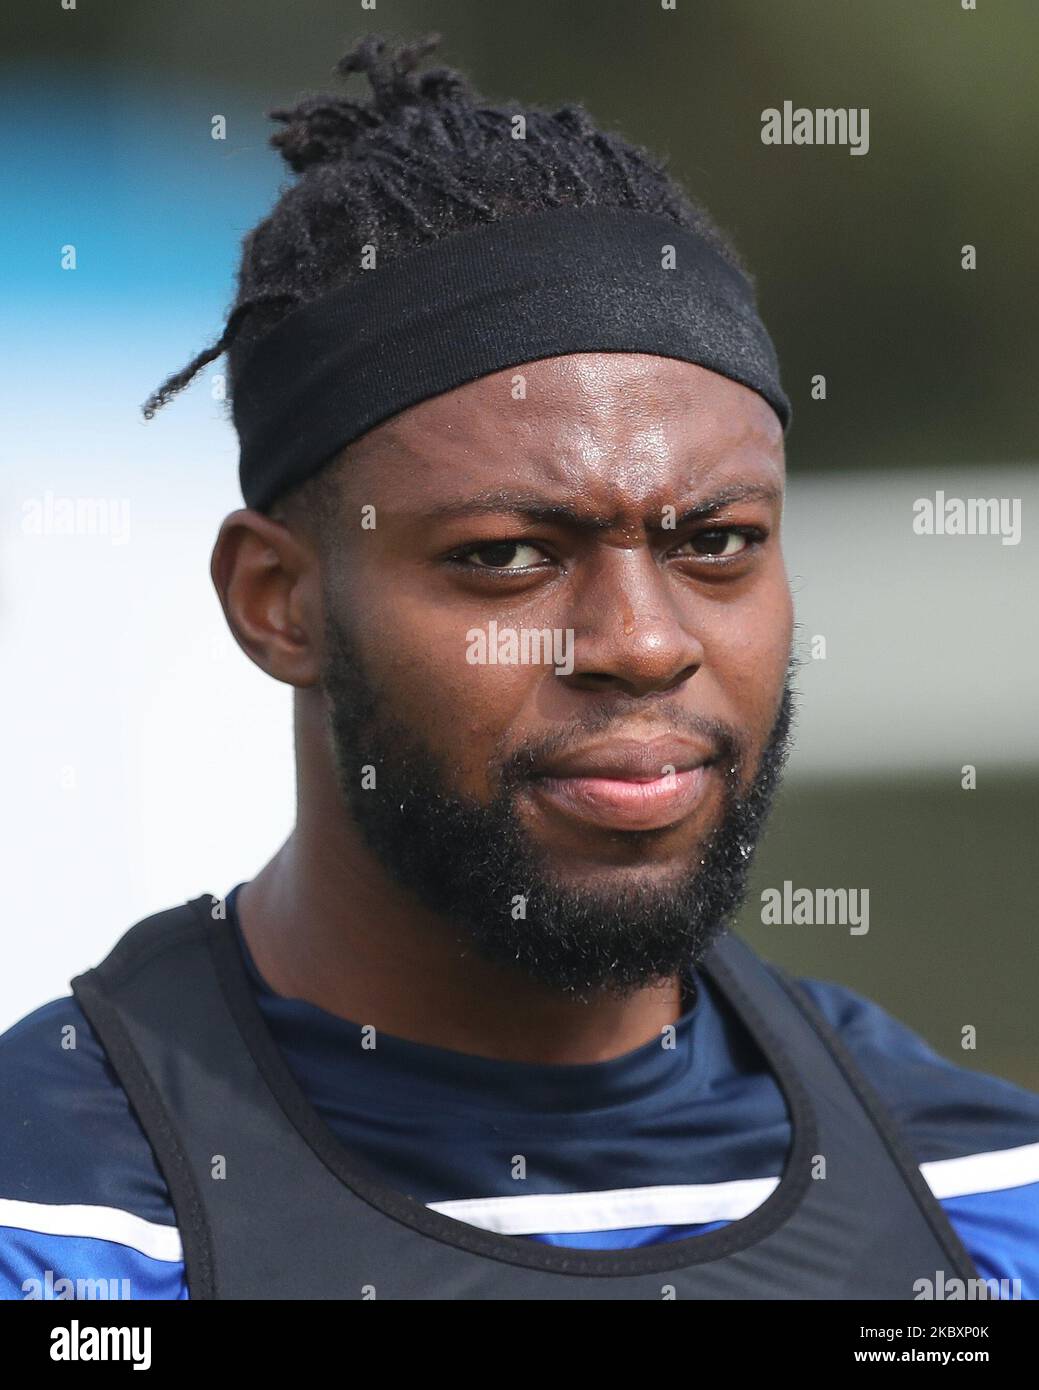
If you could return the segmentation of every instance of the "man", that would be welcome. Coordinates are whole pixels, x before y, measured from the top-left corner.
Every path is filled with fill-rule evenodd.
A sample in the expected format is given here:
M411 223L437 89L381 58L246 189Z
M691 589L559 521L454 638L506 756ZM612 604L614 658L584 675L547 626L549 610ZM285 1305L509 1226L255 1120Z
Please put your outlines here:
M982 1294L1034 1297L1039 1289L1039 1097L949 1064L873 1004L836 985L788 979L728 932L785 758L791 721L791 601L779 542L788 404L748 277L731 246L644 152L597 130L578 106L552 114L479 106L457 72L415 70L435 39L397 50L369 37L338 65L370 77L370 105L325 95L273 114L287 126L274 140L300 178L245 242L237 303L221 340L153 396L147 415L227 349L246 505L222 523L211 573L235 639L264 672L294 688L299 811L294 832L257 877L222 896L206 893L134 926L103 964L0 1038L0 1282L7 1297L76 1296L93 1280L132 1298L938 1298L986 1279Z

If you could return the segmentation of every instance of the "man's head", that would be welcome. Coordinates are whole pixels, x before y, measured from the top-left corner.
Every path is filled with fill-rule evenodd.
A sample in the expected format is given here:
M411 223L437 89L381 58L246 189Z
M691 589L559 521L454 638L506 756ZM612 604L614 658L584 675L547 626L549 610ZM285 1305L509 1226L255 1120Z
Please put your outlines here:
M264 670L296 687L301 801L332 784L345 840L463 943L558 990L627 992L674 974L701 954L740 902L753 848L786 753L792 612L778 537L784 476L782 424L758 392L691 362L646 353L593 352L543 358L484 376L412 406L368 432L265 516L250 509L227 518L214 557L214 577L236 638ZM421 101L398 66L380 69L382 115L365 122L313 108L285 132L298 167L317 160L309 188L252 234L240 281L258 321L301 263L277 237L307 217L306 254L321 262L316 286L298 281L297 304L349 277L336 245L366 239L356 223L397 217L398 242L449 234L465 221L515 215L564 200L662 212L723 246L719 236L652 162L572 109L529 117L537 138L515 153L504 113L472 107L456 74L426 74ZM342 216L319 202L351 189ZM440 167L429 210L429 163Z

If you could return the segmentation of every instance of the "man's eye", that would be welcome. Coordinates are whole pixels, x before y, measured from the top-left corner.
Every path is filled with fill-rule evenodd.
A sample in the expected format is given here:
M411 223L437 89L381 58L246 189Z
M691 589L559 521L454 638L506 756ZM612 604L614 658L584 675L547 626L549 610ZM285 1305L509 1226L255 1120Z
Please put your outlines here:
M751 539L746 533L734 530L714 530L702 532L690 538L685 544L693 547L695 554L712 558L728 558L740 553L749 547Z
M464 562L468 562L475 568L482 568L508 570L520 570L532 567L544 558L543 553L535 546L521 542L509 541L490 542L465 551L458 557Z

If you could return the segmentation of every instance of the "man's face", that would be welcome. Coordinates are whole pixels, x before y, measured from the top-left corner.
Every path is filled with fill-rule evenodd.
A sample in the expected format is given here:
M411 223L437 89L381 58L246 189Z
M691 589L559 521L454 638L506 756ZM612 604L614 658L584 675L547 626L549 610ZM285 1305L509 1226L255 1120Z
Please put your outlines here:
M343 473L343 536L323 576L327 623L324 679L332 747L346 804L384 867L485 955L581 996L603 989L625 992L666 977L701 955L742 896L749 860L785 755L792 607L778 538L784 473L781 426L771 408L752 390L686 362L640 354L581 354L547 359L491 375L403 412L353 445ZM361 525L364 507L374 508L374 528Z

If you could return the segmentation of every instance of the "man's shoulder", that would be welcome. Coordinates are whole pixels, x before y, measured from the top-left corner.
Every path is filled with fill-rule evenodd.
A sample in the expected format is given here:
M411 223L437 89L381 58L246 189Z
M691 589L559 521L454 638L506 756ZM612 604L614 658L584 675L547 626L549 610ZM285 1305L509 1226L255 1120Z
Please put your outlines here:
M131 1280L134 1297L182 1297L181 1248L169 1195L147 1140L98 1041L73 995L54 999L24 1016L0 1037L0 1297L18 1298L49 1295L23 1291L45 1286L48 1269L52 1278Z
M4 1117L0 1162L0 1197L52 1203L107 1204L117 1200L148 1220L169 1219L169 1203L152 1152L109 1061L73 995L52 1000L29 1013L0 1036L0 1112Z
M1039 1299L1039 1096L1029 1089L941 1056L924 1038L874 1001L846 987L826 981L801 978L800 982L847 1048L897 1126L923 1177L968 1249L982 1277L997 1282L1001 1297Z
M846 986L827 980L800 978L799 982L850 1052L864 1074L913 1145L920 1162L939 1162L990 1149L1003 1150L1039 1142L1039 1094L998 1076L941 1055L923 1036L875 1001ZM1035 1176L1039 1181L1039 1148Z

